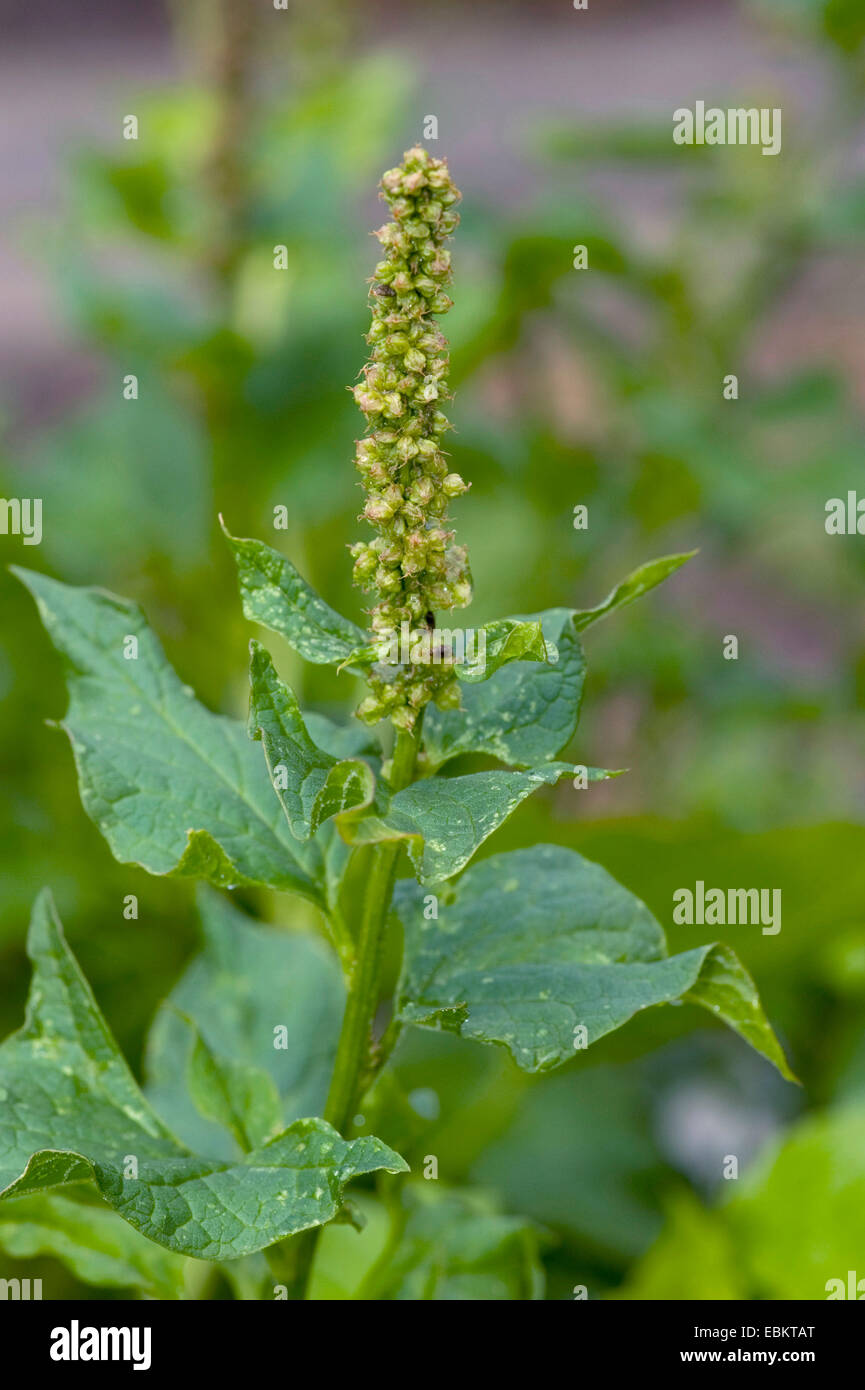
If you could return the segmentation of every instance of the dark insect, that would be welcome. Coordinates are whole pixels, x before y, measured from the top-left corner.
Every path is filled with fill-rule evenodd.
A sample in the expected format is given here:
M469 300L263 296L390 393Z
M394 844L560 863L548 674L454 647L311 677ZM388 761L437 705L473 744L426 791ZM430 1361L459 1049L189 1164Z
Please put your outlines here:
M395 297L396 293L392 287L384 284L376 284L373 288L373 294L379 298L388 297Z
M434 630L436 625L435 622L435 617L432 611L427 611L425 617L425 621L428 628Z

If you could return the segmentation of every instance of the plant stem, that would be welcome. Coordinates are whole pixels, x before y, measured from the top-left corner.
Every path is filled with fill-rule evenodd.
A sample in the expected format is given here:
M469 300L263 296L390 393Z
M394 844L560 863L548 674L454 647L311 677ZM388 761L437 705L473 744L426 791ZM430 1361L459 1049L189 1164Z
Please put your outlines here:
M383 940L401 842L374 846L368 877L353 969L349 979L348 996L324 1118L343 1134L350 1125L369 1076L371 1032L379 997ZM322 1227L317 1227L278 1243L264 1252L276 1280L286 1286L289 1299L303 1300ZM413 731L397 730L389 785L395 792L410 784L414 777L422 724L422 710Z
M369 1059L370 1032L378 1003L383 936L401 845L398 841L377 846L374 852L366 888L354 970L352 974L330 1090L324 1118L342 1133L349 1125L361 1092ZM420 739L421 722L419 718L413 732L398 730L394 752L391 779L392 790L397 791L409 784L413 778Z

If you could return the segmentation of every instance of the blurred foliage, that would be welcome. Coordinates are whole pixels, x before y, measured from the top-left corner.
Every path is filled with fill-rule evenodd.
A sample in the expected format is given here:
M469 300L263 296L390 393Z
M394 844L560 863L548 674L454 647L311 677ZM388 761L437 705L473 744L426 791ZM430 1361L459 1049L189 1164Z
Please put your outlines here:
M861 545L824 533L824 501L857 483L862 412L843 369L803 335L817 265L857 271L865 249L865 182L850 154L862 123L865 13L859 0L752 0L745 8L773 43L821 57L828 95L817 118L785 90L783 157L673 146L667 125L536 122L524 142L543 185L534 201L505 215L468 192L456 255L458 296L449 320L456 387L454 454L474 490L454 511L478 582L471 617L598 601L614 578L651 554L701 547L683 578L591 639L588 710L576 744L581 760L632 767L629 776L573 805L566 790L520 812L491 849L543 840L568 844L603 863L660 916L677 951L696 943L669 921L672 889L693 882L781 887L784 928L775 938L744 927L733 943L756 977L805 1087L796 1095L689 1008L646 1014L550 1079L530 1082L502 1055L431 1034L407 1036L371 1100L367 1123L417 1165L431 1152L440 1157L444 1237L420 1204L395 1216L371 1190L363 1195L366 1235L338 1226L326 1232L314 1295L355 1297L378 1266L397 1218L420 1230L413 1259L384 1297L408 1297L436 1264L439 1239L459 1241L465 1201L482 1235L469 1251L451 1250L464 1280L485 1280L484 1242L504 1242L511 1298L537 1288L535 1242L541 1240L549 1298L569 1298L580 1283L594 1296L812 1298L861 1258L861 1102L865 1092L864 794L853 748L862 749L865 682ZM0 492L46 499L41 562L65 579L108 586L143 601L178 670L213 707L243 713L247 636L215 513L237 534L270 534L277 505L288 508L288 529L273 538L337 608L361 618L344 546L358 535L351 445L359 424L349 391L362 360L375 178L418 133L406 61L356 52L349 7L297 7L285 82L268 83L260 35L237 32L230 63L202 12L179 5L185 39L203 59L195 76L134 102L145 137L82 153L73 170L65 217L37 234L68 319L98 365L100 385L59 423L11 422ZM59 668L20 588L0 580L3 801L0 823L2 1031L17 1025L25 989L23 927L37 887L50 883L85 970L127 1055L137 1059L148 1020L194 947L191 894L115 862L78 805L66 741L40 722L63 714ZM69 1256L56 1246L47 1209L24 1214L3 1248L49 1280L50 1296L121 1287L127 1251L109 1225L95 1254ZM279 663L305 703L327 712L353 695L347 681L301 664L285 649ZM635 174L663 198L661 222L614 191ZM251 1298L261 1272L235 1267L212 1294ZM247 906L294 923L308 918L295 905L248 893ZM741 1196L723 1191L719 1154L742 1155ZM590 275L572 269L574 244L587 245ZM722 638L739 635L739 662L722 660ZM122 920L125 894L138 894L138 923ZM588 532L571 527L576 503L589 506ZM739 400L722 399L726 374L739 376ZM8 538L9 559L33 563L33 554ZM138 376L139 400L122 399L126 374ZM287 270L273 270L273 246L286 246Z

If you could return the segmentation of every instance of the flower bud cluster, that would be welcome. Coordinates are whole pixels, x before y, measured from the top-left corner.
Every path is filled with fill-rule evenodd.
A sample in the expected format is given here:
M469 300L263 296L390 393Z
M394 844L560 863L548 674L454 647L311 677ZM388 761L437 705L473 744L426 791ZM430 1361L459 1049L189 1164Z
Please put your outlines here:
M444 314L453 304L444 289L451 279L450 254L444 243L460 221L453 208L460 196L451 180L446 162L416 147L405 154L403 164L385 173L380 186L393 218L375 233L384 250L371 284L372 322L367 339L372 353L353 394L368 423L367 435L357 443L356 462L367 498L361 516L379 532L374 540L353 545L355 582L378 598L369 615L374 642L385 640L405 622L416 628L434 623L436 611L465 606L472 597L466 550L453 544L446 517L449 501L467 490L467 483L448 467L441 441L450 424L440 405L447 399L448 346L433 316ZM412 728L419 712L431 699L445 707L460 705L459 689L450 666L390 666L380 663L370 669L370 692L357 713L370 724L389 715L398 727Z

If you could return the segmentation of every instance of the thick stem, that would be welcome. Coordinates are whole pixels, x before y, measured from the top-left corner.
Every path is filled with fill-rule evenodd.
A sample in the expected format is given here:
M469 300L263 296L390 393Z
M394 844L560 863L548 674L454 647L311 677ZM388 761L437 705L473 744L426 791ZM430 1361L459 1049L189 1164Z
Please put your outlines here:
M359 1100L369 1059L371 1029L378 1003L384 931L401 845L397 842L376 846L366 887L354 970L352 974L330 1090L324 1118L342 1133L349 1125ZM395 792L408 785L413 778L420 738L421 722L419 718L413 732L398 730L393 759L391 786Z
M379 998L383 938L401 843L374 846L364 899L363 912L340 1037L324 1118L343 1134L348 1129L368 1078L372 1026ZM304 1299L322 1227L317 1227L281 1242L264 1252L277 1282L285 1285L289 1299ZM391 788L396 792L413 781L420 742L422 719L418 717L413 732L397 730L390 780Z

